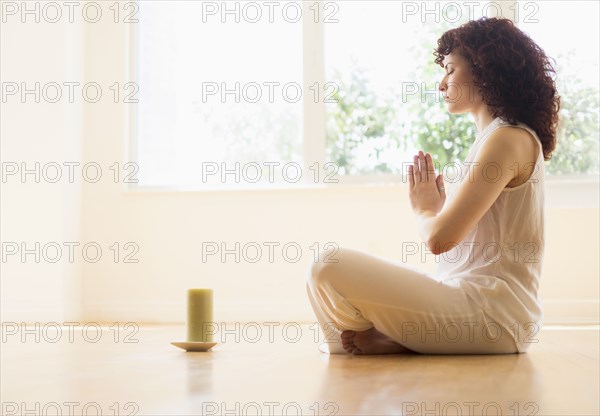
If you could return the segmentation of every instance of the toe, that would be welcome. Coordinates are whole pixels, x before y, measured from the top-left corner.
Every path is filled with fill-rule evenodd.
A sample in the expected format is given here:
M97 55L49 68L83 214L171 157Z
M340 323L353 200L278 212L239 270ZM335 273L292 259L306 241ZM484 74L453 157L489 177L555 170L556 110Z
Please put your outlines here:
M353 338L356 334L356 332L354 331L346 330L342 332L341 335L342 340L347 340Z
M355 347L355 342L354 344L353 339L350 339L346 340L342 340L342 346L345 348L349 347L351 348Z

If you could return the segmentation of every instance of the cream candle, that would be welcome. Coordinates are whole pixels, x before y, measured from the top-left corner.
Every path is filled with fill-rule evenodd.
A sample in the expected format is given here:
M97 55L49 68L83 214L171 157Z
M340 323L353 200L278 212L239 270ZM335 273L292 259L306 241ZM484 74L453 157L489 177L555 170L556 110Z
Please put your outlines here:
M192 342L213 342L213 335L211 330L213 327L213 289L189 289L187 301L187 341Z

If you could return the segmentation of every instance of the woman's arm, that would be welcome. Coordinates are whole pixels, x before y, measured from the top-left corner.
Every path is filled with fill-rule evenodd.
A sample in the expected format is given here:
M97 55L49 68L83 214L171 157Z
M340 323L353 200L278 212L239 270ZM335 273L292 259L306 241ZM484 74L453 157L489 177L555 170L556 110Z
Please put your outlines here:
M454 196L448 201L448 205L445 210L436 212L425 204L420 206L418 201L412 205L417 217L419 231L429 250L435 254L440 254L449 250L460 243L470 230L472 230L496 200L508 183L512 181L519 170L515 169L515 165L523 156L523 137L508 128L500 128L492 133L478 153L468 168L467 176L459 185ZM415 186L419 186L419 182L415 182Z

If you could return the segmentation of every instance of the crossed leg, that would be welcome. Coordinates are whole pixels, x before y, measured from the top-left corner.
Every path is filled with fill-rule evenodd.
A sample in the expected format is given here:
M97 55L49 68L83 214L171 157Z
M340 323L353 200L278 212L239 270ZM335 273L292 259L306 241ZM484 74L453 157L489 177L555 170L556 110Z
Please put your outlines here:
M322 329L330 353L376 354L419 353L461 354L478 353L516 353L515 341L505 334L501 343L491 335L487 324L490 319L459 287L435 280L429 275L411 266L391 261L356 250L344 248L336 252L330 250L322 252L318 261L312 266L307 283L309 299Z

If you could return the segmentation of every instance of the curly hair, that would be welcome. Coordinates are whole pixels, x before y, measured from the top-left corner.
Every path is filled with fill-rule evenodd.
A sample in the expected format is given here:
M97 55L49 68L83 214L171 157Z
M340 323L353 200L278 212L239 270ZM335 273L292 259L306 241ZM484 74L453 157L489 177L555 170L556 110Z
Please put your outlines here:
M483 101L488 107L493 117L500 117L512 125L522 122L530 127L537 133L542 145L545 160L550 160L556 145L556 134L560 101L552 75L556 73L544 51L526 34L516 27L511 20L504 18L494 18L482 17L445 32L437 42L438 46L434 49L435 63L443 67L443 57L454 51L466 59L470 67L475 87L479 89Z

